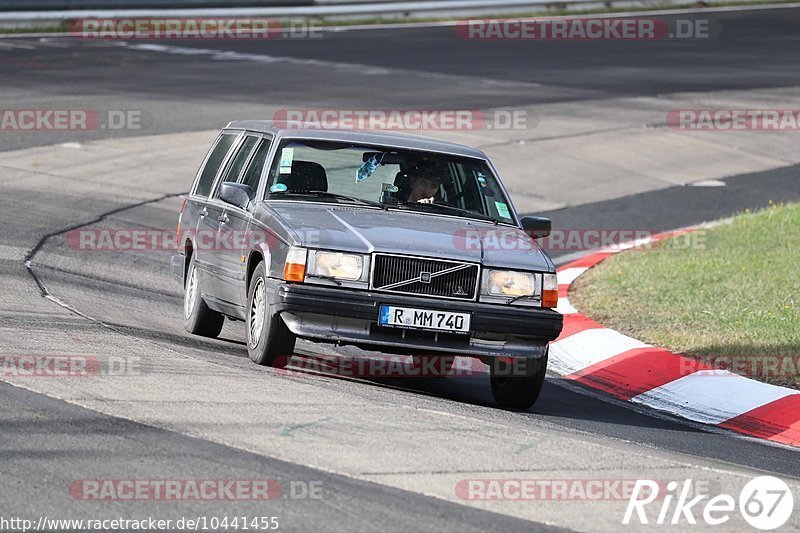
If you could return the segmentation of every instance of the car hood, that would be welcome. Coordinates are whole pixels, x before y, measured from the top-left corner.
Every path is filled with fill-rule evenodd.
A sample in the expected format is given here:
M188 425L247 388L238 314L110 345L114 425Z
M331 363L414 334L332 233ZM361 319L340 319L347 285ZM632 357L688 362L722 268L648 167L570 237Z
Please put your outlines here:
M299 244L311 248L331 249L363 253L382 252L476 262L487 266L526 270L555 271L552 262L522 229L471 219L393 209L383 210L349 206L285 201L270 202L270 206Z

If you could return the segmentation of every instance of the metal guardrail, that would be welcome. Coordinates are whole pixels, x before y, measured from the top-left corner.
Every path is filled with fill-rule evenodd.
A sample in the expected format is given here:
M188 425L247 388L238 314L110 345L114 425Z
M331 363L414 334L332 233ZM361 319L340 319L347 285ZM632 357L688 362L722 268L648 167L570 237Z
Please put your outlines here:
M109 10L126 9L159 9L180 7L185 8L230 7L253 7L266 6L270 7L309 6L316 4L315 0L0 0L0 12L15 11L21 12L34 11L63 11L97 9Z
M686 0L125 0L124 4L115 0L28 0L24 2L26 10L3 11L12 5L19 7L19 0L0 0L0 23L19 22L53 21L88 18L153 17L222 17L226 18L261 17L346 17L419 14L441 12L493 12L557 9L567 9L574 6L596 5L603 6L634 6L653 7L676 3L685 3ZM71 5L70 9L44 10L35 7L50 5ZM725 0L704 0L712 4ZM258 6L246 5L253 1L258 1Z

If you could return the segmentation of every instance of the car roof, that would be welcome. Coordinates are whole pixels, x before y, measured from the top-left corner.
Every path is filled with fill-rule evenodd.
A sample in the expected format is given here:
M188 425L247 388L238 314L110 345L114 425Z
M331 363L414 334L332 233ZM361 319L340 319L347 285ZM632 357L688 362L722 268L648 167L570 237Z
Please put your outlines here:
M274 122L269 120L231 121L225 129L230 130L245 130L270 134L278 138L294 138L342 141L404 149L437 152L482 159L488 159L485 153L480 150L463 145L424 137L391 132L366 130L280 127L276 126Z

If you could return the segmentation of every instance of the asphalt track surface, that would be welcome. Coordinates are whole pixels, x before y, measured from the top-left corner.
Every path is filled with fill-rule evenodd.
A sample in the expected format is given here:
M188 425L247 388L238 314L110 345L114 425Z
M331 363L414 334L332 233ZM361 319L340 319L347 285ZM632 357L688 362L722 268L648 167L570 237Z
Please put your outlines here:
M452 27L355 30L323 33L320 39L253 41L162 41L157 43L134 41L122 49L112 40L57 39L37 44L35 39L14 40L30 43L33 49L0 47L0 62L3 66L3 105L25 107L31 99L66 105L91 105L98 109L144 109L153 120L145 133L212 130L231 120L263 116L264 105L301 107L391 109L479 109L626 96L651 96L678 92L790 87L800 84L800 74L796 67L798 8L767 11L724 12L707 15L662 16L666 19L710 19L711 39L636 41L472 41L458 38ZM18 132L3 141L0 150L76 139L65 132L48 134ZM231 54L256 54L270 57L259 64ZM155 51L153 45L178 49L170 54ZM109 134L100 131L87 134L84 138L101 138ZM134 130L114 135L137 135Z
M58 38L47 45L0 49L4 72L0 81L0 108L74 107L147 109L153 119L147 132L0 133L0 151L130 135L206 130L262 110L265 100L274 105L363 107L486 108L626 95L651 95L671 92L797 86L800 82L797 66L799 9L712 15L725 29L714 41L601 43L589 49L585 43L490 43L486 47L452 38L452 28L375 29L328 34L321 41L269 42L161 43L165 46L265 54L296 59L259 64L244 59L212 61L207 54L168 53ZM81 477L269 478L323 481L327 495L323 500L270 502L269 515L280 515L288 530L540 530L549 526L313 468L317 461L310 449L307 461L286 461L108 415L1 383L0 436L3 478L0 499L9 513L66 517L90 514L85 504L65 497L64 486ZM795 452L635 410L551 379L537 405L525 414L493 409L487 384L466 387L461 380L370 381L297 379L321 390L347 394L366 405L387 403L397 409L435 409L483 423L540 430L543 448L554 431L577 445L595 441L618 451L620 457L644 451L706 467L776 473L785 479L800 480L800 462ZM94 276L43 268L37 273L57 296L87 315L104 319L133 344L152 342L163 358L185 350L198 360L249 371L256 380L264 371L249 364L238 324L228 325L219 342L193 338L179 332L181 302L179 289L161 290L169 275L164 257L103 265L113 276ZM755 177L730 177L727 187L702 189L681 187L550 212L557 226L674 228L727 216L741 210L800 198L798 169L792 166ZM2 199L0 245L32 251L44 236L74 225L78 210L101 214L126 207L96 194L69 208L30 210L30 192L8 189ZM42 311L56 304L43 300L32 308L24 300L4 302L1 334L9 347L13 339L50 331L103 338L109 332L90 320ZM160 515L264 514L255 505L151 503L111 507L116 513ZM17 260L3 258L0 265L5 294L38 294L39 286ZM130 222L172 226L175 212L145 205L120 212ZM454 442L427 440L425 446L408 454L434 454L453 449ZM363 65L392 69L393 76L362 76ZM58 203L58 184L42 195L46 206ZM130 313L119 315L105 308L109 297ZM555 468L536 455L530 457L531 468ZM198 384L197 395L226 395ZM375 415L367 410L362 426L374 428ZM174 322L159 324L165 308L172 313ZM157 280L149 293L138 280ZM129 285L112 281L129 278Z

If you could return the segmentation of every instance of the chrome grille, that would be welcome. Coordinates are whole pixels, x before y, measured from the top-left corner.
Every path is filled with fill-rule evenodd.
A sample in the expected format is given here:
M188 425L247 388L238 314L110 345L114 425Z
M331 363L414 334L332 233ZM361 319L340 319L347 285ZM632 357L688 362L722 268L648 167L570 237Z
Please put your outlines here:
M395 255L375 254L372 278L372 289L400 293L426 295L463 300L474 300L476 296L480 267L476 264Z

